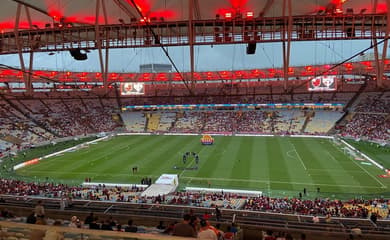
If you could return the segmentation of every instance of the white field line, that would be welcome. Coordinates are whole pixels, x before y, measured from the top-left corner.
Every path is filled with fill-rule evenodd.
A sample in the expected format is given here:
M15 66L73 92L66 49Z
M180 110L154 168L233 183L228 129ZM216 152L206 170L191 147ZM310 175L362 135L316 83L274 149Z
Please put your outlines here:
M195 160L195 157L193 157L191 162L185 166L190 166L191 166ZM181 178L181 177L184 173L186 169L185 168L184 166L184 168L179 175L179 178ZM205 146L205 147L200 150L197 154L199 157L199 155L205 148L206 147L208 146Z
M374 176L359 164L352 159L351 160L351 161L364 171L372 178L376 181L381 185L381 188L387 188L387 186L386 186Z
M366 188L378 189L383 187L364 186L348 185L339 185L315 183L299 182L282 181L260 180L246 179L214 178L191 177L186 177L184 176L179 179L189 179L189 181L195 180L199 180L226 181L247 182L262 183L266 183L269 187L270 183L292 184L299 185L309 185L318 186L316 185L323 186L338 187L338 186L342 187L359 188L363 187ZM89 175L98 174L95 172L78 172L56 171L50 171L53 173L60 173L72 175L77 175L81 174L85 175ZM115 174L99 174L99 176L128 176L129 178L134 177L130 174L122 174L119 173ZM47 173L47 171L37 171L33 170L28 172ZM160 177L156 175L155 176L150 175L149 177Z
M386 186L374 176L364 168L360 165L353 159L350 158L350 157L347 158L351 159L351 161L355 164L365 172L373 179L380 184L382 189L387 188L387 186ZM335 148L341 152L345 155L345 154L340 148L336 147Z
M307 171L307 168L304 163L300 155L297 151L295 145L288 140L288 141L293 148L293 152L294 150L296 154L298 158L298 159L302 165L305 171Z
M335 184L337 185L331 184L314 183L302 182L296 182L284 181L260 180L244 179L240 179L220 178L212 178L192 177L181 177L181 179L185 179L196 180L203 180L222 181L226 181L245 182L266 183L277 183L286 184L305 185L309 185L318 186L316 185L323 186L340 187L359 188L369 188L378 189L381 187L365 186L347 185L343 185Z
M338 162L340 161L337 161L337 160L330 152L326 151L331 158L335 161Z

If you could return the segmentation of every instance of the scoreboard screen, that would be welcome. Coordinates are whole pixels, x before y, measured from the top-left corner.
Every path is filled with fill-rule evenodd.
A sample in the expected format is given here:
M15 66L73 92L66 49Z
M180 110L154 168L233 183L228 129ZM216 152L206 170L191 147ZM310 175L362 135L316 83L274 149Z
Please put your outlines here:
M139 95L144 95L144 83L134 82L125 82L120 84L120 92L122 96Z
M332 75L330 76L319 76L314 78L309 81L308 86L308 90L311 91L333 91L337 90L336 87L336 83L337 81L336 76Z

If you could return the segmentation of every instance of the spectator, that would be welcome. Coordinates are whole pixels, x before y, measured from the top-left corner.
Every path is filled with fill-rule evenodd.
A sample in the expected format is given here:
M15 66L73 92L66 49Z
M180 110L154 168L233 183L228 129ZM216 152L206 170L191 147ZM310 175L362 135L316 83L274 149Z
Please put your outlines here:
M196 237L196 233L194 229L189 223L191 218L189 214L185 214L183 217L183 221L180 223L178 223L174 226L173 233L174 236L189 237Z
M220 221L222 215L220 210L217 205L215 208L216 221Z
M64 238L63 234L52 228L49 228L46 232L44 237L43 240L63 240ZM53 226L60 226L62 225L61 221L57 220L53 223Z
M36 216L35 218L35 213L33 210L30 215L29 214L26 220L26 223L33 224L35 224L37 220Z
M234 235L235 235L231 230L231 226L228 226L226 231L223 236L225 240L232 240L234 239Z
M161 221L158 223L160 224L155 227L160 230L164 230L167 228L163 225L163 221Z
M95 213L91 212L90 213L85 219L84 224L87 224L88 225L94 221L94 214Z
M170 235L173 234L174 228L177 223L178 222L174 222L170 223L164 231L163 233L166 234Z
M40 218L44 218L45 216L45 210L43 204L41 200L40 199L37 203L37 205L35 207L35 216Z
M96 215L93 219L93 221L89 224L89 228L92 229L97 229L95 230L101 229L100 225L98 223L98 218Z
M101 226L101 230L104 230L113 231L113 229L111 225L109 220L107 219L108 220L104 220Z
M273 232L270 230L265 231L267 232L263 232L263 240L275 240L277 239L273 236Z
M315 214L312 218L313 223L319 223L320 221L319 217L316 215Z
M198 239L207 240L218 240L218 237L216 233L211 229L210 229L208 224L206 220L201 220L200 223L200 230L198 234Z
M46 233L44 230L34 229L32 231L31 229L30 236L30 240L42 240ZM36 222L37 225L46 225L46 221L42 218L38 218Z
M128 222L128 224L126 228L125 227L125 232L134 232L134 233L138 231L138 230L137 226L133 224L133 220L131 219L129 219Z
M76 217L78 216L72 216L70 220L70 222L68 226L74 228L80 228L81 226L80 220Z

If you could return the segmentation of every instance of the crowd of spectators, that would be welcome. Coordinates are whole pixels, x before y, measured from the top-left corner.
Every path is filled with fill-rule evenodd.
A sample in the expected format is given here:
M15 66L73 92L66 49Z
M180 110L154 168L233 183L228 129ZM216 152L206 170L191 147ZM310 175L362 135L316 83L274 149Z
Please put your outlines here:
M373 213L377 214L383 218L387 218L389 213L388 208L389 200L381 199L367 200L355 199L346 201L325 199L304 200L299 198L271 198L266 196L257 197L248 199L243 209L258 211L263 211L279 213L284 213L305 215L324 216L358 218L366 218Z
M345 126L341 127L340 131L342 136L346 136L356 138L363 138L367 140L375 140L379 141L386 140L390 139L390 94L366 94L361 97L359 102L356 107L351 110L353 116L348 122Z
M44 183L30 183L17 180L0 179L0 194L8 195L12 195L24 197L29 196L35 196L61 199L67 197L68 204L73 199L79 199L109 201L141 203L151 203L193 206L211 208L218 206L227 209L241 209L255 211L260 211L278 213L325 216L329 214L333 216L341 217L366 218L374 211L381 218L388 218L389 211L388 210L389 200L382 199L364 200L353 200L347 201L324 199L317 199L311 200L299 198L273 198L266 196L250 197L237 194L215 193L177 192L163 196L151 197L141 196L141 192L146 189L135 187L130 188L118 187L109 188L104 186L99 186L90 188L77 186L70 186L62 184Z
M119 129L123 126L118 114L119 110L113 101L99 101L99 99L71 99L67 100L59 99L50 99L48 100L20 100L0 101L0 138L7 142L7 145L0 143L0 157L5 156L11 153L40 143L49 142L59 137L67 137L109 132Z
M123 187L117 186L112 188L101 185L94 187L71 186L64 184L58 184L43 182L41 183L27 182L19 180L5 179L0 179L0 194L20 196L22 197L27 196L36 196L52 198L58 198L67 197L68 202L74 199L96 200L109 201L129 201L138 200L138 194L146 188L135 185L131 187Z

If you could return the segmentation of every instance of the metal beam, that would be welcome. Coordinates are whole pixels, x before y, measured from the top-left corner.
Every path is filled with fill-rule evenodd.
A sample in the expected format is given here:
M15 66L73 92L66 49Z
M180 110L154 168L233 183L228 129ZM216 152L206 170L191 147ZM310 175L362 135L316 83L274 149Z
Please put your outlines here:
M17 5L15 23L14 30L16 47L17 47L20 65L20 67L22 70L22 74L24 81L25 87L28 95L31 95L32 91L32 87L30 82L28 81L28 77L26 74L26 70L23 55L22 46L19 42L24 40L20 39L19 38L19 26L20 18L21 14L22 4L18 3Z
M192 80L194 79L193 76L195 70L194 63L194 31L192 21L193 23L194 4L194 0L188 0L189 2L189 10L188 8L189 14L189 29L188 33L189 41L190 59L190 80L191 84L190 84L192 89L194 88L195 82Z
M199 20L200 18L201 20L201 13L200 9L199 0L192 0L194 1L194 5L193 3L194 7L195 19Z
M38 36L38 38L34 38L33 41L31 41L32 46L31 49L29 56L29 73L30 73L33 71L34 50L34 49L38 48L40 44L40 40ZM27 6L24 6L27 18L29 23L30 29L34 27L33 26L29 9ZM26 86L29 86L32 90L32 78L31 80L32 75L30 74L29 75L28 73L27 78ZM31 92L32 94L32 91Z
M385 75L384 74L385 60L387 55L388 41L388 37L386 37L384 42L383 45L382 52L382 56L379 67L380 69L379 76L377 76L377 83L378 87L383 88L384 86L384 79ZM390 11L387 11L387 23L386 27L385 36L389 36L390 32ZM390 6L390 0L386 0L387 6Z
M203 20L193 20L190 27L189 20L169 22L151 22L147 24L138 22L134 22L127 24L116 24L93 26L76 26L69 28L54 28L19 30L19 36L22 52L30 52L31 48L30 40L34 37L40 36L42 45L35 52L67 51L73 48L98 49L97 41L99 36L106 36L109 41L105 43L108 48L129 48L152 47L189 46L188 32L192 26L194 30L193 45L246 44L248 40L245 37L249 25L255 35L254 41L258 43L281 42L286 40L282 35L286 33L285 24L285 17L241 19L229 21L213 19ZM291 41L341 40L364 39L382 39L386 36L387 18L387 13L379 14L364 14L327 16L317 15L291 16ZM15 32L0 33L1 50L0 54L18 53L19 49L16 46ZM215 36L221 33L221 29L230 36L235 36L227 40ZM150 38L151 34L160 41L145 42L146 37ZM354 28L354 35L346 34L347 28ZM99 35L95 32L99 29ZM256 34L261 32L261 36Z
M20 0L11 0L19 4L23 5L28 8L32 9L47 16L51 18L52 16L44 9L38 7L34 5L24 1ZM84 22L77 21L73 23L76 23L80 25L91 25L91 24ZM65 17L66 19L66 16L62 16Z
M288 73L290 56L291 43L292 27L292 11L291 0L283 0L283 16L285 16L286 10L287 7L288 15L287 22L285 22L284 26L283 39L282 43L283 51L283 62L284 82L284 90L287 91L289 75Z
M374 52L376 75L377 80L376 82L378 87L382 87L383 77L384 61L381 61L387 56L380 56L379 53L379 46L377 37L377 28L374 24L371 30L372 30L373 39L372 39L374 46ZM378 2L378 0L374 0L373 7L373 12L376 13ZM388 33L389 23L388 25L389 19L387 19L387 23L385 32L385 36L388 36L389 31ZM383 48L385 48L385 44L387 47L387 37L384 42ZM382 54L386 53L386 49L382 49Z
M260 17L264 17L272 6L274 2L274 0L267 0L266 4L265 5L261 11L260 13Z
M105 44L105 64L103 80L104 80L103 83L105 95L108 91L108 80L109 56L109 49L108 44ZM105 0L101 0L102 2L102 7L104 19L106 26L108 23L108 17L105 2ZM109 42L108 36L106 34L106 40L105 38L106 43Z
M136 17L128 7L129 4L127 2L123 2L123 0L114 0L114 2L118 7L122 9L126 15L130 18Z

